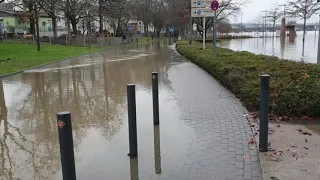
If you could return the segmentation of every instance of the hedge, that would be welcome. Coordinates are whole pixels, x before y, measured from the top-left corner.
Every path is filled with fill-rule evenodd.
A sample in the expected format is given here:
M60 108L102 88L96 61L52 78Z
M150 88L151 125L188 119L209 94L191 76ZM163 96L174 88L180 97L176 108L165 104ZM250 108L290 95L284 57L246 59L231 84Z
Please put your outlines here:
M217 48L217 58L213 59L212 48L208 45L206 50L202 50L202 45L198 43L194 43L191 45L185 42L177 42L177 51L182 55L208 72L238 97L248 109L250 111L259 111L260 75L265 74L270 74L270 112L275 115L294 117L308 116L317 118L320 114L320 66L316 64L308 64L278 59L277 57L261 55L256 55L252 53L241 51L243 52L234 51L227 49Z

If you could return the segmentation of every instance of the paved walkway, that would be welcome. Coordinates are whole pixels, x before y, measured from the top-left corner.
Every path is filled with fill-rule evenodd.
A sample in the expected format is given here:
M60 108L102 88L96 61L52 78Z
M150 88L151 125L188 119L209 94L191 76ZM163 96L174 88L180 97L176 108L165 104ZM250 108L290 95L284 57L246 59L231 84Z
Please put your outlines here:
M169 179L220 180L261 180L261 168L256 147L249 144L252 133L250 126L244 114L248 113L246 109L238 102L234 95L223 87L207 73L195 65L189 62L184 62L173 67L168 73L171 84L178 97L179 108L182 113L180 117L188 126L193 128L196 134L190 141L187 155L180 157L180 160L185 162L178 164L171 174Z

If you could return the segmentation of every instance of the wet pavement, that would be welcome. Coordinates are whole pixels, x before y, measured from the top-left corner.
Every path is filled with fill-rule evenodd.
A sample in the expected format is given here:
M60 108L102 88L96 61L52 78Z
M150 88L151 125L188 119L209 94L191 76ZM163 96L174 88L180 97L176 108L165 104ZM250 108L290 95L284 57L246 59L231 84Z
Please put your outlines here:
M51 65L27 71L23 73L0 80L0 179L42 180L47 179L60 180L61 176L60 158L56 118L56 113L62 111L71 111L76 163L77 179L82 180L92 179L97 180L109 179L114 180L149 180L153 179L180 180L194 179L198 180L251 179L261 179L261 169L256 149L252 151L250 158L242 158L250 149L248 142L252 134L249 123L243 115L248 113L230 92L224 88L208 74L176 53L173 46L163 41L147 46L125 46L108 50L104 52L75 58ZM136 84L137 119L138 135L138 159L131 159L127 156L128 150L128 139L126 85L131 83ZM152 71L159 71L159 77L160 127L153 127L151 83L151 75Z

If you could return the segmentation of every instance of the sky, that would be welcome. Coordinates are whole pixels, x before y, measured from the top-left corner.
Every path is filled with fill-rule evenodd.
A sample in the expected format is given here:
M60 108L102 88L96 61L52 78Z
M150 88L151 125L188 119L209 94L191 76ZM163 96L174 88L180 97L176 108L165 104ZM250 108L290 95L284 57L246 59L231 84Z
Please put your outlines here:
M247 5L243 6L242 9L242 22L245 23L251 22L257 19L258 16L264 14L266 13L259 13L262 11L270 10L277 6L278 5L283 5L287 0L245 0L248 1ZM308 22L306 23L314 23L319 22L319 15L315 15L306 21ZM233 22L241 22L241 16L237 16L239 17L236 19L230 19L232 23ZM303 21L299 19L296 19L298 23L302 23ZM283 12L283 6L281 6L279 7L282 12ZM244 1L242 0L235 0L238 1ZM281 21L277 22L280 23L280 22Z

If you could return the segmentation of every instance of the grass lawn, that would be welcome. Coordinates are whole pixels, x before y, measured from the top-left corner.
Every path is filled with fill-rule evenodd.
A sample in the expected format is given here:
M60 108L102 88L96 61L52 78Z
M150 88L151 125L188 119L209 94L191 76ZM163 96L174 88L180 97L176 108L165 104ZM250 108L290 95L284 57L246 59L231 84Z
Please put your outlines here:
M0 76L6 74L16 72L33 67L67 58L69 57L86 54L98 51L104 49L101 47L92 46L91 50L88 49L88 47L64 46L62 45L53 45L41 44L41 51L37 53L36 45L32 44L23 44L1 43L0 41Z

